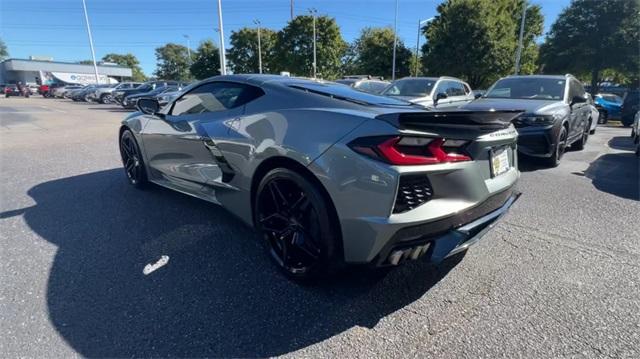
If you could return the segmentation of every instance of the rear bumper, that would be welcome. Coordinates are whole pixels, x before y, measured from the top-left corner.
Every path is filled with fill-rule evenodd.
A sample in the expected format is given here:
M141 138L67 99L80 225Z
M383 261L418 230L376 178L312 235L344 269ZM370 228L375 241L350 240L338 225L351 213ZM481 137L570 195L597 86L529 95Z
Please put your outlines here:
M436 264L450 256L463 251L479 241L501 219L520 196L519 192L509 189L493 196L484 203L478 206L456 215L433 222L411 227L404 228L396 232L392 238L385 246L376 257L372 264L380 267L397 265L401 262L410 258L415 259L421 257L428 262Z

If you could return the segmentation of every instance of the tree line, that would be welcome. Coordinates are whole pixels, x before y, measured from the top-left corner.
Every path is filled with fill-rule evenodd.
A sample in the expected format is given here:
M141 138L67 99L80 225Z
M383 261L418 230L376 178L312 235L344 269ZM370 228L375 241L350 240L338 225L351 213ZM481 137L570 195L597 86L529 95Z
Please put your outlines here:
M561 12L542 42L544 18L540 6L521 0L445 0L437 8L437 16L420 29L423 43L419 56L398 38L396 54L396 78L414 75L442 76L447 75L462 78L476 88L485 88L499 78L515 72L515 60L524 5L527 4L520 69L521 74L547 73L545 74L572 73L585 81L590 81L595 93L601 80L609 80L638 87L640 71L640 2L633 0L574 0ZM343 39L337 22L329 16L316 17L318 76L327 80L350 74L366 74L391 78L394 31L388 27L366 27L350 45ZM302 15L294 18L280 31L264 28L260 29L263 73L278 73L285 70L296 76L311 76L313 52L313 16ZM155 49L157 64L155 77L172 80L185 80L202 79L220 74L219 49L212 40L205 40L193 51L180 44L170 43ZM230 32L230 48L227 52L228 67L235 73L258 73L258 29L246 27ZM133 80L139 81L146 78L133 54L107 54L102 60L133 68ZM0 39L0 57L9 55Z

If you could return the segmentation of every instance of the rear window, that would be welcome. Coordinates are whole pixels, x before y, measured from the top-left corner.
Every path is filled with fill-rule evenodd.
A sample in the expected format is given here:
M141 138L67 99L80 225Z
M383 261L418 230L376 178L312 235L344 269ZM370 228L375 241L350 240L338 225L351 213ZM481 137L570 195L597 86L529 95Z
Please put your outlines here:
M411 103L397 99L367 93L356 90L351 87L318 83L311 83L301 82L299 83L294 83L289 85L289 87L330 97L341 100L359 103L365 105L384 105L407 106L411 106Z

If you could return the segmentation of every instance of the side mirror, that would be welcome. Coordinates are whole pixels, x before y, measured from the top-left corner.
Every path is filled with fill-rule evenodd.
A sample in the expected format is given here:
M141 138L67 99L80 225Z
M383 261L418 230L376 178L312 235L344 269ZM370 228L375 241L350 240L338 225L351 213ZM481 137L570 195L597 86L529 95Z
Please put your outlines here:
M575 96L571 99L570 106L571 106L578 103L586 103L586 98L581 96Z
M482 97L482 93L477 93L475 94L474 95L474 99L478 99L478 98Z
M440 93L437 93L435 98L434 101L434 105L438 105L437 104L440 100L445 99L448 97L446 93L442 92L438 92Z
M139 110L145 114L154 115L158 112L160 108L160 104L159 103L156 99L148 98L141 98L137 101L136 105Z

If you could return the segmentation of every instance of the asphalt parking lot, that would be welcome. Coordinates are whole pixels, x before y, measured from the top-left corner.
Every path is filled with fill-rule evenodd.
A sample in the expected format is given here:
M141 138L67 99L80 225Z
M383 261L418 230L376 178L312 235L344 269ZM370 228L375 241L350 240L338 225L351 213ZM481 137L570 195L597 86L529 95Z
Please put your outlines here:
M547 170L528 162L521 163L520 198L506 218L462 259L436 268L417 262L402 267L381 278L357 271L315 286L299 286L285 279L270 262L253 232L225 211L207 203L156 187L140 192L127 184L117 149L117 130L121 119L128 113L112 106L31 97L0 99L0 263L2 284L0 288L0 357L205 357L247 357L284 355L326 357L640 357L640 163L632 152L629 128L600 127L582 152L568 151L559 167ZM169 261L155 271L144 270L162 258Z

